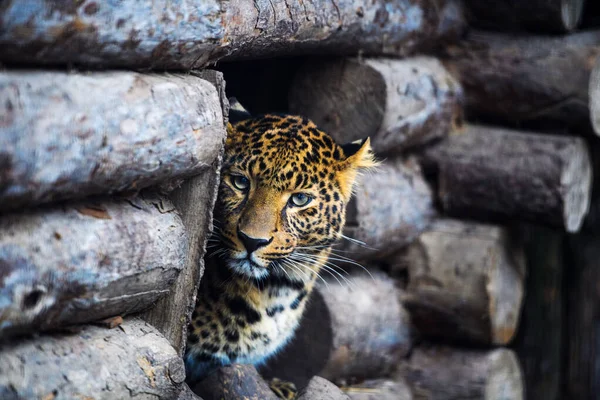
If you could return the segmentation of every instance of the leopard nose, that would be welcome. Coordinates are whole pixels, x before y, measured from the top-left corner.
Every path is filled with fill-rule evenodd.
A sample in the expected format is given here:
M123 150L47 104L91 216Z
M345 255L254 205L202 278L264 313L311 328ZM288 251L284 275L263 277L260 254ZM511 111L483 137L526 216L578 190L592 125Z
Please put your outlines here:
M242 242L248 253L249 254L261 247L268 245L273 240L273 236L269 239L259 238L254 238L247 235L245 233L238 229L237 233L239 238Z

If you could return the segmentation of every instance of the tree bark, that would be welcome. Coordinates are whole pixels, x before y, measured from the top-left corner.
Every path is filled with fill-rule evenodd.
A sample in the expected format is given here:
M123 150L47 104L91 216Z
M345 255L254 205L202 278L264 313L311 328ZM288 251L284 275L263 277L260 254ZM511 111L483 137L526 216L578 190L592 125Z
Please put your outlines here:
M388 159L373 172L363 175L356 187L355 194L348 206L344 234L347 238L343 238L336 246L330 259L334 264L344 262L343 258L335 254L339 252L353 260L383 259L415 240L421 232L426 230L435 214L433 193L422 175L421 169L415 160Z
M451 125L460 120L462 92L459 85L436 59L427 57L417 57L400 60L388 59L344 59L325 62L321 61L309 62L298 71L291 87L289 97L290 111L309 118L341 144L369 137L376 153L387 153L400 151L408 147L424 144L434 139L446 136L450 130Z
M591 31L562 36L507 35L473 31L460 45L447 47L443 58L445 66L462 84L466 98L466 113L468 118L523 125L542 124L551 130L560 132L569 127L579 133L591 131L589 119L588 92L591 72L596 56L600 54L600 31Z
M505 400L523 400L523 381L518 359L512 350L502 349L483 351L434 346L416 348L412 353L410 359L402 364L401 373L406 379L412 388L416 398L426 400L462 400L466 399Z
M567 293L567 354L565 378L565 392L563 398L576 399L595 398L600 391L600 294L598 290L598 282L600 282L600 237L595 236L577 235L568 240L568 251L566 255Z
M83 398L106 399L155 398L176 398L185 388L185 368L182 360L164 337L152 326L138 319L132 319L124 323L118 328L110 330L92 326L83 327L80 332L73 334L47 335L6 344L0 347L0 397L7 399L24 399Z
M271 390L267 384L252 365L246 365L235 364L221 367L194 386L193 390L205 400L236 400L240 399L249 400L277 400L276 394Z
M564 281L563 272L563 234L546 228L530 226L521 229L524 234L528 271L523 312L517 337L514 345L521 361L524 375L527 399L563 400L562 388L565 347L564 345L565 307L566 302L562 287Z
M144 313L143 318L158 328L183 358L187 337L187 327L190 321L196 299L199 283L204 271L204 262L203 258L206 250L206 242L212 231L212 214L219 184L221 161L223 149L223 145L211 168L200 174L187 180L177 189L171 193L170 198L180 214L187 233L188 243L187 259L184 268L175 281L168 295L158 301L153 308ZM225 85L222 74L215 71L202 71L201 76L215 85L218 91L223 113L223 126L227 125L228 109L228 104L224 89Z
M352 400L413 400L413 396L408 386L403 379L378 379L374 380L366 381L350 387L343 388L350 398Z
M438 195L443 208L449 215L490 220L513 218L561 227L568 232L579 231L590 204L592 171L590 156L586 143L580 138L533 134L479 126L469 126L463 131L449 136L444 142L427 150L424 159L427 166L435 165L438 172Z
M185 265L188 249L188 239L183 224L172 203L165 198L146 196L127 199L99 200L60 205L35 211L3 215L0 219L0 338L20 333L58 328L69 325L99 320L107 317L137 312L150 306L159 298L167 294L171 285Z
M373 273L373 277L366 275L346 276L347 282L340 277L341 285L331 278L327 287L322 286L313 292L294 338L288 346L262 369L263 375L267 377L276 377L283 380L294 382L298 388L304 387L315 374L336 383L349 382L371 378L377 378L395 369L400 359L410 351L412 344L409 316L400 304L400 293L392 279L381 273Z
M91 75L56 72L11 71L0 73L0 138L0 210L8 210L60 199L82 197L88 195L138 189L168 180L172 181L201 173L209 169L216 159L222 146L225 135L222 106L217 89L209 82L195 75L146 75L130 72L99 72Z
M314 376L310 381L309 384L298 393L297 400L352 400L334 384L318 376Z
M407 248L405 255L409 282L402 302L410 314L412 322L421 334L428 337L463 343L474 343L488 345L503 345L509 343L515 335L518 326L524 289L525 260L521 246L512 242L506 229L500 227L449 220L438 220L412 244Z
M311 2L295 1L275 2L264 0L250 2L243 0L181 0L156 4L131 0L116 2L84 1L60 3L50 0L42 0L32 3L27 0L6 0L0 10L0 61L17 63L58 64L76 63L96 67L115 67L181 69L201 68L225 57L229 59L270 57L288 54L380 54L403 55L430 48L444 41L456 38L465 27L461 3L454 0L402 0L395 2L358 0L347 2L315 0Z
M528 30L538 32L562 33L572 31L578 27L582 17L585 0L530 0L526 1L514 0L495 0L491 1L473 0L466 0L466 6L470 24L484 29L501 30Z

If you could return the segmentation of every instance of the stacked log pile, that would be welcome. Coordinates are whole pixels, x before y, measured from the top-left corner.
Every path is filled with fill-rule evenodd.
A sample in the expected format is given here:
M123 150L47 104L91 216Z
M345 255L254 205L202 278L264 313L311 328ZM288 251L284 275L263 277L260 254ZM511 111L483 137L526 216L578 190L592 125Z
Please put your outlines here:
M296 383L300 399L532 399L591 398L598 389L596 257L598 194L591 186L599 171L596 135L600 135L600 36L596 30L572 33L581 18L583 0L477 2L448 0L265 2L226 1L102 2L91 0L70 2L6 0L0 8L0 104L0 398L200 398L274 398L265 379L278 378ZM235 83L227 90L253 112L284 111L309 117L341 143L369 136L383 165L363 177L349 208L344 236L329 258L335 269L313 294L294 340L284 351L260 369L242 365L225 366L194 388L187 388L182 358L188 323L203 270L203 257L211 223L228 112L224 81ZM302 55L258 77L249 76L248 60ZM563 255L563 236L584 230L570 239ZM221 71L198 70L218 61ZM465 37L465 14L472 27ZM66 71L74 66L90 72ZM573 272L562 268L572 262Z

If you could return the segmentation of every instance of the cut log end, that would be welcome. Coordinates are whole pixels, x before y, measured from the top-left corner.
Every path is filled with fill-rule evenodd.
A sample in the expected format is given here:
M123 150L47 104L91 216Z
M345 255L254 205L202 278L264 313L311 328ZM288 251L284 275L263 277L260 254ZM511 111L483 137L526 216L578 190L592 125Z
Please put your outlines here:
M567 164L562 172L561 181L565 191L563 216L566 232L573 233L579 231L583 223L584 218L589 211L590 205L592 182L592 165L589 153L583 140L579 140L573 147L571 156L566 160Z
M514 352L504 349L499 349L494 351L488 356L489 364L489 370L486 378L485 391L485 399L523 399L523 394L522 375L518 359Z

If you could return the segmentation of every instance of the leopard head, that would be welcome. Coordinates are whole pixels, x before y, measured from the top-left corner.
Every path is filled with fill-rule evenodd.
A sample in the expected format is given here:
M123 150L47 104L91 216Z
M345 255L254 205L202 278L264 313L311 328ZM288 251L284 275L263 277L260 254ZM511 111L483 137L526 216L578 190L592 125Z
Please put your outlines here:
M237 113L238 122L229 123L218 197L215 209L216 232L219 243L217 251L232 271L250 277L260 279L272 275L305 281L312 278L326 260L332 245L340 236L345 223L345 212L357 175L364 169L374 166L375 162L368 139L341 146L308 119L289 115L266 115L255 117L235 109L232 114Z

